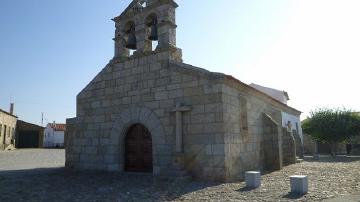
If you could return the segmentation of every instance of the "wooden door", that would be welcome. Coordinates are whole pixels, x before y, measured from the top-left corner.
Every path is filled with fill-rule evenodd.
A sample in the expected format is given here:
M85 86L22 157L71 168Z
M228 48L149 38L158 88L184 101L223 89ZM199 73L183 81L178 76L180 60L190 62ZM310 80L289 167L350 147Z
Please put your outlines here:
M152 172L153 167L152 156L152 142L151 135L147 129L141 124L136 124L131 127L128 131L125 140L125 171L132 172Z

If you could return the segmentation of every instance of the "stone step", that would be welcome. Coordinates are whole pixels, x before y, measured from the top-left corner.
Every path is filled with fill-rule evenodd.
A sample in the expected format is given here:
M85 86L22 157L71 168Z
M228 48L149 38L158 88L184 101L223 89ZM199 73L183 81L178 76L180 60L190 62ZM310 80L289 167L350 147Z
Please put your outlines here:
M188 175L187 171L180 169L173 169L163 172L164 177L165 176L169 176L180 177L186 176Z
M166 181L170 181L183 182L188 182L192 181L192 177L190 176L168 176L160 175L162 176L158 176L158 179Z
M193 180L192 179L192 178L185 169L176 168L172 168L170 169L162 172L162 173L159 177L160 179L170 181L179 181L184 182Z
M176 164L173 164L172 167L174 170L183 170L186 168L182 165Z

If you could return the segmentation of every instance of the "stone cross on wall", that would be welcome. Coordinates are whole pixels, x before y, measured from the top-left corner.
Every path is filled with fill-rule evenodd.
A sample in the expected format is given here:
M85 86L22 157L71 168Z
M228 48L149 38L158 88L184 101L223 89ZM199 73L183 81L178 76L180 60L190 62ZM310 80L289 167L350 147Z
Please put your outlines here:
M188 111L189 111L192 109L188 106L183 106L182 104L178 103L177 102L175 109L171 110L171 112L175 112L176 118L176 152L179 153L183 153L183 132L182 117L182 113Z

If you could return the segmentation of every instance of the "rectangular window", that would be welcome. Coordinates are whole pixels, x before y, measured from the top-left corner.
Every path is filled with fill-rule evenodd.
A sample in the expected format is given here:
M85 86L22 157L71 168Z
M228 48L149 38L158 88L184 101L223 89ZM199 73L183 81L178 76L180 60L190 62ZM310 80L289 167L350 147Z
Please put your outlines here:
M0 138L2 135L2 124L0 124Z
M247 100L245 98L241 97L240 98L240 111L241 125L241 129L244 135L247 135L248 133L248 121L247 104Z

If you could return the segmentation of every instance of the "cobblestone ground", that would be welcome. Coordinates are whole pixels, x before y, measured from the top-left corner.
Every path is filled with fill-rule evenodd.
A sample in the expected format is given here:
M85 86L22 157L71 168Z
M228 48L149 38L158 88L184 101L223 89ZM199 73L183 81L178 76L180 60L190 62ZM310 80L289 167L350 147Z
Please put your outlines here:
M50 168L40 170L40 172L34 172L30 170L25 172L4 171L0 171L0 201L114 201L118 202L123 201L241 201L318 201L355 193L360 191L360 158L340 158L335 160L330 158L322 158L322 161L306 161L302 163L286 167L280 171L262 175L262 188L251 190L246 189L244 182L236 183L228 183L180 182L159 180L148 175L93 172L78 172L55 168L51 168L63 163L62 159L53 165L47 164ZM289 194L289 176L294 174L304 174L309 176L309 193L304 196L298 196ZM54 159L33 160L33 162L42 162L41 166L46 164L41 161L55 162ZM0 153L0 161L3 160L3 153ZM45 155L50 158L55 157L51 155ZM47 153L46 151L37 151L41 153ZM43 154L38 157L45 158ZM15 161L13 168L17 167Z

